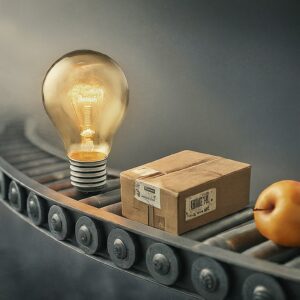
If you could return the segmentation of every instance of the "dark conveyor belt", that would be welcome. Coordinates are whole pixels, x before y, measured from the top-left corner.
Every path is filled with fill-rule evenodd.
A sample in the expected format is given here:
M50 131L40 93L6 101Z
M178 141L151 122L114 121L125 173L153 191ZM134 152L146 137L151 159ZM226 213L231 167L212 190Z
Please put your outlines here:
M69 163L45 144L28 123L19 121L0 125L0 188L1 201L8 208L19 214L23 219L44 232L50 232L57 242L77 248L100 262L107 262L122 272L125 270L133 275L168 287L186 295L187 299L195 298L204 299L248 299L265 300L298 299L300 294L300 270L299 249L283 248L267 240L259 234L253 221L253 213L251 207L180 236L176 236L122 217L121 208L119 172L108 169L108 183L101 193L95 194L82 193L73 188L69 179Z

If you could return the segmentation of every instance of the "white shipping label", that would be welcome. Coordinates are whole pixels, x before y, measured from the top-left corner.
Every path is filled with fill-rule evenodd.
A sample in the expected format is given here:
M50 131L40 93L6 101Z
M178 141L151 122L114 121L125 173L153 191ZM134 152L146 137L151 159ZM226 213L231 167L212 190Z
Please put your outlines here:
M216 188L213 188L202 192L195 195L190 196L186 198L186 202L185 219L187 221L212 211L216 209Z
M160 188L149 184L144 182L140 180L136 180L135 183L135 198L140 201L160 209L161 208L160 199Z

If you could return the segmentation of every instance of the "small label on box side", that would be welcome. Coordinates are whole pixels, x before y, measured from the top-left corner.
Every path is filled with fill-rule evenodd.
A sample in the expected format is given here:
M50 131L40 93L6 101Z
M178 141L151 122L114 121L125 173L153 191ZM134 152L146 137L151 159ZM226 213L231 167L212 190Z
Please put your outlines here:
M212 211L216 209L216 188L213 188L202 192L195 195L190 196L186 198L186 202L185 219L187 221Z
M160 201L160 188L149 184L144 182L140 180L136 180L135 183L135 198L140 201L160 209L161 208Z

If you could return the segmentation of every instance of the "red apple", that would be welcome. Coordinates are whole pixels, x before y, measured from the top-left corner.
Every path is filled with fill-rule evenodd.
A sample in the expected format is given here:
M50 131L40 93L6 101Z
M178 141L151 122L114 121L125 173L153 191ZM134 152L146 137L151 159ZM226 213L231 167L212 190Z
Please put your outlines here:
M289 180L283 180L275 183L266 188L259 196L255 205L254 212L254 217L257 228L262 235L276 243L283 246L296 247L300 247L300 182Z

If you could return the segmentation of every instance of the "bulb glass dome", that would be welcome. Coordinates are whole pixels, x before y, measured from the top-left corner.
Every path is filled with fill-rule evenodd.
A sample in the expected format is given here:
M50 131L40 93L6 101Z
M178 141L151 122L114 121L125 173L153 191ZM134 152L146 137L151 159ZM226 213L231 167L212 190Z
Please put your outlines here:
M128 104L128 86L126 78L123 72L117 63L109 57L98 52L87 50L81 50L68 53L55 62L48 71L43 82L43 100L46 111L57 129L63 141L69 159L81 162L91 162L106 159L111 149L112 141L113 137L123 118Z

